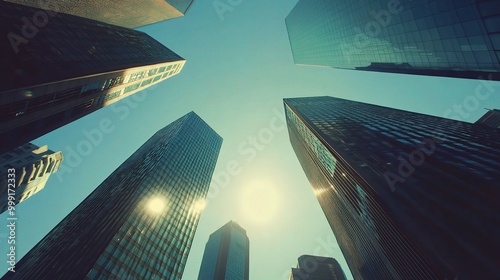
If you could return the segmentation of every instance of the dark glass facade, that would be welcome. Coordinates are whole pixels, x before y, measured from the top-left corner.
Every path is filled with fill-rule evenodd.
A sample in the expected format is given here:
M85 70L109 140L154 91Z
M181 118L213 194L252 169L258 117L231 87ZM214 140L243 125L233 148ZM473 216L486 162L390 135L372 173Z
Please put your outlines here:
M15 0L6 0L6 1L20 4L74 15L128 28L135 28L183 16L191 5L194 0L162 0L145 2L141 0L118 0L96 1L57 0L45 1Z
M333 258L308 255L301 255L298 260L297 268L292 268L292 271L289 280L346 280L345 275L338 262Z
M500 223L498 198L500 194L498 183L500 179L500 130L475 125L468 123L330 97L284 99L290 140L296 154L311 184L355 279L493 279L499 275L498 256Z
M200 216L203 203L206 196L222 142L222 138L192 111L156 133L121 165L78 206L17 263L15 273L8 273L1 279L54 279L181 279Z
M315 65L347 69L466 78L500 80L500 6L496 0L421 0L417 1L401 0L300 0L287 17L286 24L295 64Z
M231 221L210 235L209 239L206 245L198 278L198 280L249 280L249 240L244 229L240 227L237 223Z
M475 124L480 125L486 126L494 128L499 128L500 130L500 110L498 109L491 109L493 110L488 110L480 119L475 122Z
M143 32L133 30L75 16L47 11L21 5L0 1L0 34L4 39L0 40L0 48L3 52L0 62L0 76L3 80L0 84L0 154L43 135L70 122L179 73L184 64L185 60Z

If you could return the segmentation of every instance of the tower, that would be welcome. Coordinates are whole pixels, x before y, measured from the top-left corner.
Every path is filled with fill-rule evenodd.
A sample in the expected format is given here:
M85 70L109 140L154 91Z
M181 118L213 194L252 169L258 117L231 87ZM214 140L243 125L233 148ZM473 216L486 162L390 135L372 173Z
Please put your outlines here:
M97 279L101 277L108 279L181 279L215 166L222 140L200 117L191 112L157 132L106 179L31 250L17 263L15 273L9 272L1 279L31 279L36 274L38 279Z
M64 13L91 19L114 25L130 28L135 28L175 18L184 16L188 9L195 0L161 0L144 2L139 0L134 0L122 1L118 0L100 1L89 1L85 2L73 0L65 0L45 1L35 2L27 0L6 0L15 3L50 10L56 13Z
M500 110L498 109L491 109L493 110L488 110L482 117L475 122L475 124L480 125L486 126L494 128L500 128Z
M499 130L447 119L331 97L284 99L285 110L291 144L322 208L355 279L468 279L483 279L494 278L500 271L495 262L496 250L500 245L495 236L500 232L500 219L497 215L499 208L494 199L499 196L500 136Z
M44 188L51 174L55 173L58 170L63 158L61 151L56 152L49 150L47 145L40 147L30 143L27 143L8 152L0 155L2 162L2 169L0 173L1 182L0 187L0 196L2 199L0 206L0 214L8 209L8 196L15 196L15 204L19 204L40 191ZM13 174L11 177L7 174Z
M4 51L3 58L0 62L0 76L4 78L0 84L0 153L10 150L97 110L158 83L180 72L184 64L185 60L143 32L133 30L67 14L48 11L3 1L0 1L0 33L6 40L0 40L0 48Z
M459 0L439 1L359 0L355 1L341 0L300 0L285 19L295 64L325 66L345 69L476 79L500 80L500 23L500 11L495 0L476 1L463 1Z
M297 268L293 268L290 276L290 280L346 280L346 277L339 264L334 258L308 255L303 255L298 258Z
M240 280L249 280L249 240L244 229L235 222L231 221L210 235L209 239L206 245L199 274L198 280L219 280L223 279Z

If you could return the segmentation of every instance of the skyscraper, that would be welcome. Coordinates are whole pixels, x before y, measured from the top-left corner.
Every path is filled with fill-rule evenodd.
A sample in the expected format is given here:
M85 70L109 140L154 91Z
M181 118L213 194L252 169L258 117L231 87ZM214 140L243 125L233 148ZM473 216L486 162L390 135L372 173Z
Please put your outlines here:
M295 64L326 66L338 68L397 73L478 79L500 80L500 12L498 1L493 0L475 1L470 0L422 1L376 0L300 0L286 18L286 24L293 56Z
M191 112L156 133L121 165L31 250L17 263L15 273L8 272L2 279L50 279L181 279L210 183L222 141L221 137L215 132L195 113Z
M0 155L2 164L0 172L0 213L3 213L8 207L8 196L12 194L15 198L15 204L19 204L40 191L44 188L51 174L55 173L58 170L63 158L61 151L55 152L48 150L47 145L40 147L30 143L27 143L6 153ZM12 178L13 185L8 185L8 178ZM13 172L9 173L8 169L13 169ZM14 174L14 176L9 177L8 174Z
M98 1L59 0L45 1L13 0L5 0L7 1L24 5L50 10L56 12L61 12L100 21L106 23L129 28L134 28L175 18L184 16L194 0L162 0L150 1L132 0L122 1L118 0Z
M463 122L330 97L284 99L284 104L291 144L307 176L355 279L493 279L499 275L498 256L500 223L498 198L500 194L498 183L500 179L500 131Z
M308 255L303 255L298 258L297 268L292 268L290 280L346 280L345 275L338 262L334 258L328 257L324 257Z
M2 79L0 86L0 154L23 144L92 112L162 81L178 73L183 67L185 60L143 32L136 31L75 16L47 11L21 5L0 1L0 33L4 39L0 41L0 48L3 52L0 62L0 75Z
M209 239L206 245L199 274L198 280L249 280L249 240L244 229L235 222L231 221L210 235Z
M482 117L475 122L475 124L487 126L494 128L500 128L500 110L498 109L491 109L493 110L488 110Z

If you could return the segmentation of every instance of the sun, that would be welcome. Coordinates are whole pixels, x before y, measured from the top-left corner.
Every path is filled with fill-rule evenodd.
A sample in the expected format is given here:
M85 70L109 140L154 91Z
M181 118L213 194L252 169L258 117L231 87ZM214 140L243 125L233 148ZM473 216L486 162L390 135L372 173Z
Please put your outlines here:
M277 213L280 208L281 203L279 194L275 186L272 184L264 182L257 182L244 187L241 202L241 208L244 216L253 222L260 224L266 224L275 221L277 217Z

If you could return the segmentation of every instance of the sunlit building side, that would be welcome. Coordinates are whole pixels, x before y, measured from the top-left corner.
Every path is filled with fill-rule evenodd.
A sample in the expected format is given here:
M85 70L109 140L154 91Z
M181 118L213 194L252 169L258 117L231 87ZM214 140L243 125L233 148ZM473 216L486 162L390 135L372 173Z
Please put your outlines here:
M198 280L249 280L249 240L244 229L234 221L231 221L210 235L209 239L206 245L199 274Z
M418 1L380 0L300 0L285 19L294 62L298 65L313 65L355 70L476 79L500 80L500 6L496 0L473 1L469 0L440 0Z
M355 279L493 279L500 274L497 249L500 245L497 237L500 232L500 219L497 199L500 195L498 168L500 164L500 130L458 121L379 106L330 97L286 98L284 104L291 144L322 208Z
M201 213L203 202L207 194L223 139L192 111L156 133L121 165L16 264L16 273L9 272L1 279L33 279L34 275L39 279L157 279L180 280L182 276Z
M47 145L39 147L31 143L27 143L8 152L0 155L0 168L0 213L5 212L8 208L8 198L10 195L14 196L16 205L26 200L42 190L45 186L51 174L55 173L59 168L63 160L62 152L56 152L49 150ZM12 179L12 184L9 183L9 179ZM14 174L10 176L7 174Z
M0 84L0 153L8 151L99 109L154 85L179 73L183 67L185 60L145 33L88 19L61 13L54 13L26 6L0 1L0 33L4 39L0 40L0 47L3 53L0 62L0 76L2 80Z
M87 18L119 26L130 28L134 28L184 16L194 1L195 0L157 0L153 1L133 0L82 1L74 0L61 0L41 1L19 0L6 0L6 1L34 7L50 10L57 13L64 13Z

